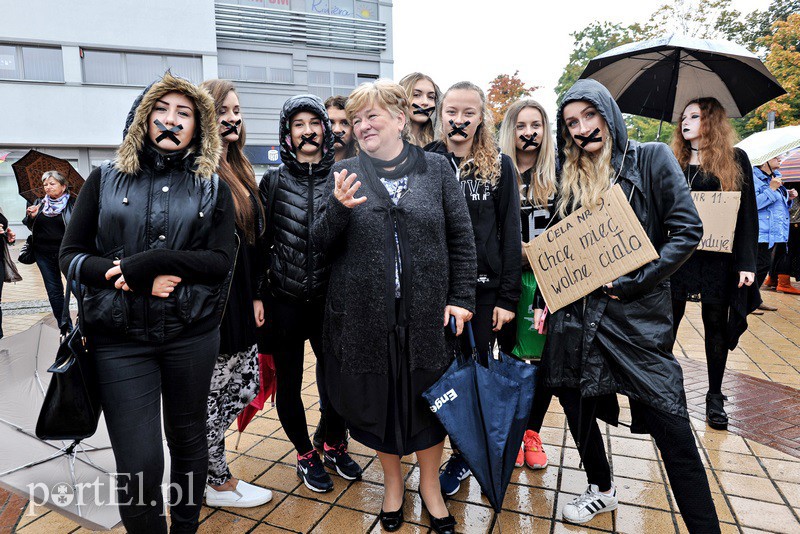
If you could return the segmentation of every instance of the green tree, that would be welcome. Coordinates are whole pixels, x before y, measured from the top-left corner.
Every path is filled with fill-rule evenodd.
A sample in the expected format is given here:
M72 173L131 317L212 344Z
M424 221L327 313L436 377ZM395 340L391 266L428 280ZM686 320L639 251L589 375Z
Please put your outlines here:
M746 126L749 132L759 131L765 128L768 112L773 111L776 115L776 126L784 126L800 124L800 12L789 15L785 20L778 20L772 25L770 33L758 42L768 50L765 61L766 66L788 93L761 106L753 113Z
M645 29L645 33L648 38L674 33L705 39L727 39L741 42L741 35L744 30L741 13L731 7L731 0L675 0L664 4L655 11Z
M618 46L640 39L642 34L642 28L637 25L625 26L616 23L602 22L592 22L585 28L571 34L574 40L573 49L568 62L561 75L555 88L559 105L564 92L568 89L579 79L581 74L590 60L602 53Z

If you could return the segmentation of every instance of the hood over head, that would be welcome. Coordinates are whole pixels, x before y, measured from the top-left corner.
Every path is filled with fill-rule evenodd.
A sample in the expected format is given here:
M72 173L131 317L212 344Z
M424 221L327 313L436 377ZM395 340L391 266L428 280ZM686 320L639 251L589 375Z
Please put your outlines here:
M322 158L319 163L311 165L311 176L327 175L334 162L335 155L333 145L334 138L332 133L332 129L326 109L323 102L318 96L310 94L304 94L291 97L284 104L280 114L279 136L281 151L281 159L294 175L309 175L309 164L297 162L295 147L292 143L290 122L292 117L300 112L309 112L321 118L323 126Z
M192 170L197 177L210 178L217 168L222 148L213 98L206 90L198 87L186 79L178 77L167 71L162 78L150 84L135 100L128 114L123 133L123 140L117 151L115 165L120 172L131 175L140 172L142 155L148 141L148 119L157 101L164 95L171 92L180 92L194 101L196 117L196 140L188 150L192 150L193 163Z
M628 141L628 135L624 119L618 105L606 87L594 79L580 79L567 91L558 110L556 132L559 164L563 165L565 159L564 150L566 143L564 136L570 136L563 118L564 107L571 102L578 101L588 101L594 105L606 122L613 141L613 147L612 164L615 171L619 171Z

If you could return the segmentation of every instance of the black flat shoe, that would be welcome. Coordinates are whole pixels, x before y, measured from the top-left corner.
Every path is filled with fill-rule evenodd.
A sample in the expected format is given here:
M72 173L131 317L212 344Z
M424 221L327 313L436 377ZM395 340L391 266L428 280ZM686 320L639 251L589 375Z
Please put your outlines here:
M457 523L456 519L451 515L440 518L435 517L430 513L424 500L420 494L423 507L430 517L430 525L433 531L438 534L455 534L455 527Z
M404 522L403 512L404 498L398 511L386 512L382 509L378 516L383 530L389 532L393 532L399 530Z
M706 393L706 419L707 423L711 428L719 430L726 430L728 426L728 416L724 409L724 402L728 398L721 393L717 394Z

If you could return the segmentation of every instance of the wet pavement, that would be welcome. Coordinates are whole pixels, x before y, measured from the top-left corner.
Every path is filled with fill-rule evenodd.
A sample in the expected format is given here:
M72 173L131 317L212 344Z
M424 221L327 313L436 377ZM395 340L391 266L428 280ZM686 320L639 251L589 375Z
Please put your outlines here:
M723 390L729 397L730 432L715 431L704 424L704 399L707 383L699 306L690 304L680 330L676 355L683 366L692 424L722 524L722 533L800 532L800 298L766 291L763 299L780 310L751 318L750 328L730 357ZM542 470L516 469L498 521L503 532L548 533L577 532L675 533L688 532L678 513L658 451L650 437L630 434L627 428L602 426L621 503L617 512L602 514L581 527L561 522L560 508L587 486L576 450L558 403L553 402L541 433L550 466ZM235 477L273 489L274 497L269 504L253 509L203 509L200 532L217 534L238 533L307 532L338 534L381 531L377 516L381 507L381 469L373 452L351 441L350 453L364 468L363 481L349 482L333 475L335 487L331 493L315 494L302 485L294 472L295 454L280 426L275 409L269 407L250 423L237 446L235 423L227 438L229 466ZM43 287L36 266L21 266L24 282L5 286L3 298L5 335L21 332L48 314ZM69 520L41 507L30 513L25 499L0 491L0 532L56 534L87 531ZM458 532L488 533L494 515L475 480L470 478L449 502L450 512L459 520ZM400 533L429 532L418 491L419 472L412 455L404 458L403 469L406 478L405 525ZM303 392L310 434L319 418L313 354L307 350ZM622 420L629 421L630 411L623 407Z

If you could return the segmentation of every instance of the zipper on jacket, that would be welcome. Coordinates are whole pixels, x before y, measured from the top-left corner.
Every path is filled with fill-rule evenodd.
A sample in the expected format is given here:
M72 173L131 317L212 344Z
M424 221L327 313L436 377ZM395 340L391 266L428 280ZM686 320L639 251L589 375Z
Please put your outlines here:
M307 289L306 302L310 302L312 299L312 289L313 263L311 241L311 229L313 221L314 203L314 186L312 172L312 163L309 162L308 196L307 211Z

